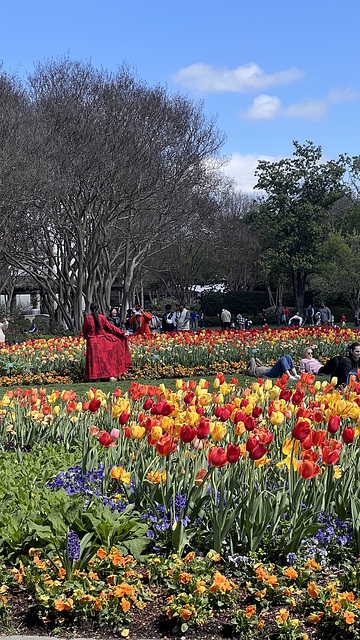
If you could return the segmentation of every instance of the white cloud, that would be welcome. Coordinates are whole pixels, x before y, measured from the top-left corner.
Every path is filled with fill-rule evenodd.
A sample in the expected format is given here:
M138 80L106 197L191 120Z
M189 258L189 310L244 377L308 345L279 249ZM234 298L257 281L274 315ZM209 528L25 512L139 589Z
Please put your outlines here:
M256 120L273 119L276 117L301 118L315 122L326 120L328 113L328 107L335 104L344 103L354 100L357 96L357 92L350 87L343 90L333 89L328 92L325 98L318 99L308 98L287 107L283 107L279 98L263 94L256 97L251 105L246 112L240 112L240 116L250 119Z
M278 116L281 109L281 101L275 96L270 96L265 94L261 94L255 98L252 104L244 115L250 119L272 119Z
M321 121L326 119L327 115L327 107L328 105L326 99L306 99L298 103L291 105L284 110L284 116L289 117L306 119L312 121Z
M271 74L265 73L257 63L252 62L231 70L224 68L215 68L212 66L201 63L197 63L181 69L171 77L173 81L191 90L202 93L207 92L211 93L216 92L230 92L243 93L255 91L262 91L272 86L288 85L304 76L304 72L293 67L287 70L275 72Z
M267 160L273 162L280 160L280 157L262 155L254 153L250 154L242 155L236 152L230 156L228 164L223 169L224 174L235 180L238 189L242 191L255 194L259 192L255 191L254 193L253 189L257 181L257 179L254 174L259 160Z

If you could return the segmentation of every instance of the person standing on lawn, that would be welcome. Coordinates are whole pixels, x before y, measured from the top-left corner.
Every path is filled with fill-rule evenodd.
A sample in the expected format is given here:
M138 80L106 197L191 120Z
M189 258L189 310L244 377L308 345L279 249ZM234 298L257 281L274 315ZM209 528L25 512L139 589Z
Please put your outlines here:
M222 311L220 317L222 328L223 330L227 330L230 329L231 323L231 312L226 309L222 309Z
M330 309L326 306L324 302L322 302L320 308L319 307L320 319L320 323L325 326L331 326L332 316Z
M105 316L99 313L99 306L95 303L91 303L90 308L90 314L85 316L82 332L87 341L85 371L85 380L96 380L108 378L110 381L114 381L128 369L132 366L127 339L127 334L108 322Z
M176 325L177 331L189 331L190 329L190 313L186 308L184 304L185 303L180 303L179 308L179 310L176 315Z

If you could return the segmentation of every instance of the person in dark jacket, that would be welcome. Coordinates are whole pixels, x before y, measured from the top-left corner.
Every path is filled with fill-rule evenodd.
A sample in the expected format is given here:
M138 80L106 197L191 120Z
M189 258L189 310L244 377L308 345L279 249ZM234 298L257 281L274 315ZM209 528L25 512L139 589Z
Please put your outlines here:
M115 308L111 308L109 316L107 318L108 322L114 326L120 329L122 329L122 325L120 317L118 314L118 310Z
M174 332L175 330L175 313L171 311L171 306L170 304L166 304L165 309L166 310L162 317L162 332Z
M357 377L357 371L360 365L360 343L355 342L348 346L349 353L348 356L344 358L338 363L333 371L332 376L337 378L337 385L340 386L347 385L350 373Z

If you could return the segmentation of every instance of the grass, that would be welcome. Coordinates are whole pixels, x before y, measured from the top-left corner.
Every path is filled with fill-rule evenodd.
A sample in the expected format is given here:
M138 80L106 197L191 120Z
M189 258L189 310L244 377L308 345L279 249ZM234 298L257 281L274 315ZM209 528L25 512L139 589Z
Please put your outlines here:
M167 388L174 392L176 388L176 378L167 378L154 380L150 379L122 380L115 382L107 382L103 381L95 382L87 382L68 384L55 384L45 385L49 392L54 389L61 391L65 389L74 390L79 397L85 396L90 387L102 390L106 394L114 392L116 388L120 388L124 394L130 387L132 382L145 385L159 386L162 383ZM248 387L255 378L249 378L249 376L239 374L235 377L238 379L238 387L243 388ZM215 374L210 376L192 376L189 378L184 378L185 381L189 379L196 380L205 379L209 381L211 385L215 378ZM14 391L17 387L8 386L6 387L0 387L0 398L2 388L4 394L9 390ZM228 384L235 376L228 373L224 378ZM316 378L323 382L327 377L321 376ZM290 381L289 386L294 386L296 381ZM20 388L27 388L25 386ZM34 385L34 387L39 388Z

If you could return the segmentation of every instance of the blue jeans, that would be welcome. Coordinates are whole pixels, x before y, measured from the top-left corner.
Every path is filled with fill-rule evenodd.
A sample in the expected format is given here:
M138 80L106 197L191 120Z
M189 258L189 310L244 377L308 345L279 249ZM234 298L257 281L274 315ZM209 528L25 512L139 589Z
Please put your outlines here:
M280 358L275 364L275 365L266 372L264 376L271 378L277 378L281 377L281 375L287 371L293 369L294 365L293 361L290 355L285 355Z

